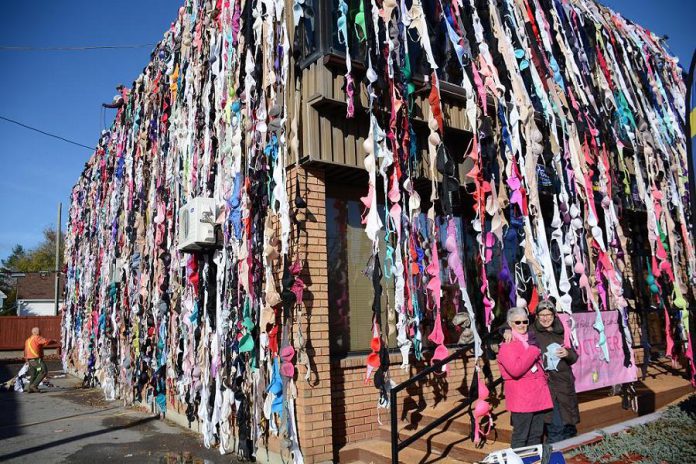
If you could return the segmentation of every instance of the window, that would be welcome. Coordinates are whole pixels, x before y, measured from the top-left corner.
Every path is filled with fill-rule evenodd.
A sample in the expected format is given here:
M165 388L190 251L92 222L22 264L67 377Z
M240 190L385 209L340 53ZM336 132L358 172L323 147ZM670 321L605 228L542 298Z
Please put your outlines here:
M338 21L341 16L339 9L339 0L316 1L305 0L305 11L310 10L317 19L312 21L312 27L305 30L301 33L307 38L314 41L314 47L303 42L302 67L307 67L321 56L329 54L344 55L346 49L339 39ZM462 71L451 43L447 38L447 29L437 1L429 0L422 0L431 43L445 44L445 47L433 47L434 58L438 65L438 75L441 80L459 85L462 80ZM371 2L364 0L344 0L348 7L346 22L347 41L353 63L360 67L365 66L367 49L365 40L361 40L368 31L364 33L360 21L355 18L363 18L366 28L372 28L371 11ZM431 73L415 32L411 31L407 34L410 66L418 80ZM384 37L385 32L381 29L380 36ZM383 28L383 24L380 20L380 27Z
M301 10L301 22L296 30L293 47L298 47L300 50L300 68L306 67L318 57L321 53L321 41L320 39L323 28L323 22L322 17L323 5L316 5L326 3L315 0L305 0L301 3L295 2L293 8L293 14L298 14Z
M373 291L371 281L363 272L371 256L371 242L367 239L361 217L363 207L358 197L326 196L328 258L330 349L332 356L344 356L352 352L360 352L370 350ZM439 250L443 291L441 306L441 315L446 344L455 344L459 338L459 329L450 322L456 312L465 311L458 286L450 280L447 265L447 257L444 247L446 236L446 223L440 222ZM461 218L456 218L459 249L465 271L471 270L470 250L475 250L475 239ZM394 291L394 280L382 277L382 330L388 331L388 311L393 313L393 303L390 299ZM426 312L421 328L425 350L431 345L427 337L433 325L432 313ZM473 304L480 307L480 298L475 296L476 281L470 279L475 278L476 270L467 279ZM426 303L423 292L419 291L419 305L425 313ZM385 248L382 244L380 252L380 262L384 266ZM395 334L389 338L389 348L396 348ZM422 214L420 218L425 231L426 215ZM379 235L383 245L384 235L383 230Z
M349 352L368 350L372 336L371 332L373 291L370 279L363 273L371 254L371 242L367 239L361 220L362 205L359 200L350 200L327 197L327 226L329 299L330 349L332 354L343 355ZM391 290L383 278L382 315L383 324L387 323L387 296ZM383 251L379 259L383 262ZM379 239L383 240L384 232Z

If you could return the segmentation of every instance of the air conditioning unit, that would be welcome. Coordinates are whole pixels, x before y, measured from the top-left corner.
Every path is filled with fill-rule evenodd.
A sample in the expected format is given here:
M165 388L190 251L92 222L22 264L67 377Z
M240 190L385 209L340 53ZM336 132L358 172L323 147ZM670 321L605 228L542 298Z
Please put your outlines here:
M179 222L178 237L178 249L181 251L196 251L216 245L215 225L215 221L217 214L216 203L213 198L195 197L180 209L178 217Z

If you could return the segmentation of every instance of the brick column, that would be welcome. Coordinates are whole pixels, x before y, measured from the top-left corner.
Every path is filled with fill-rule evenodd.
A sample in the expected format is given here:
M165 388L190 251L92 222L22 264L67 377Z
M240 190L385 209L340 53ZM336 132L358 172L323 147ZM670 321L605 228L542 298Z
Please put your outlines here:
M299 366L297 380L298 397L296 403L299 440L305 460L308 464L333 461L330 360L329 345L329 322L325 193L325 177L324 170L320 168L293 168L288 171L288 190L291 207L294 208L296 181L299 175L300 193L307 203L306 217L302 219L300 236L293 239L299 240L299 247L293 247L293 252L299 251L299 256L303 261L302 279L307 285L304 295L301 320L302 328L311 367L311 373L309 385L304 379L304 368Z

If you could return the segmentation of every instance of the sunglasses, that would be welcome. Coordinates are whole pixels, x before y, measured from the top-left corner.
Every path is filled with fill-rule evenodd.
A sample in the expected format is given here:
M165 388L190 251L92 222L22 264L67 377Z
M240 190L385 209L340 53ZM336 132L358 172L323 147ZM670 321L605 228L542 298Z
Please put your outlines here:
M524 320L520 321L511 321L516 325L527 325L529 324L529 320Z

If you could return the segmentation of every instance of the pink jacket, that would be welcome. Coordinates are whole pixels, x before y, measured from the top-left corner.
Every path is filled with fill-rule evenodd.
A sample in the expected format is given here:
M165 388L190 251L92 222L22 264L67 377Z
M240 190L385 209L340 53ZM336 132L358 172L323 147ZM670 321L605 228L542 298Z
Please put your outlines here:
M507 409L511 412L517 412L521 413L542 411L553 408L553 405L544 370L540 360L541 352L538 347L530 345L527 349L521 341L514 340L508 343L501 344L498 355L498 361L501 374L504 380L504 385ZM532 367L536 365L536 371L532 373Z

